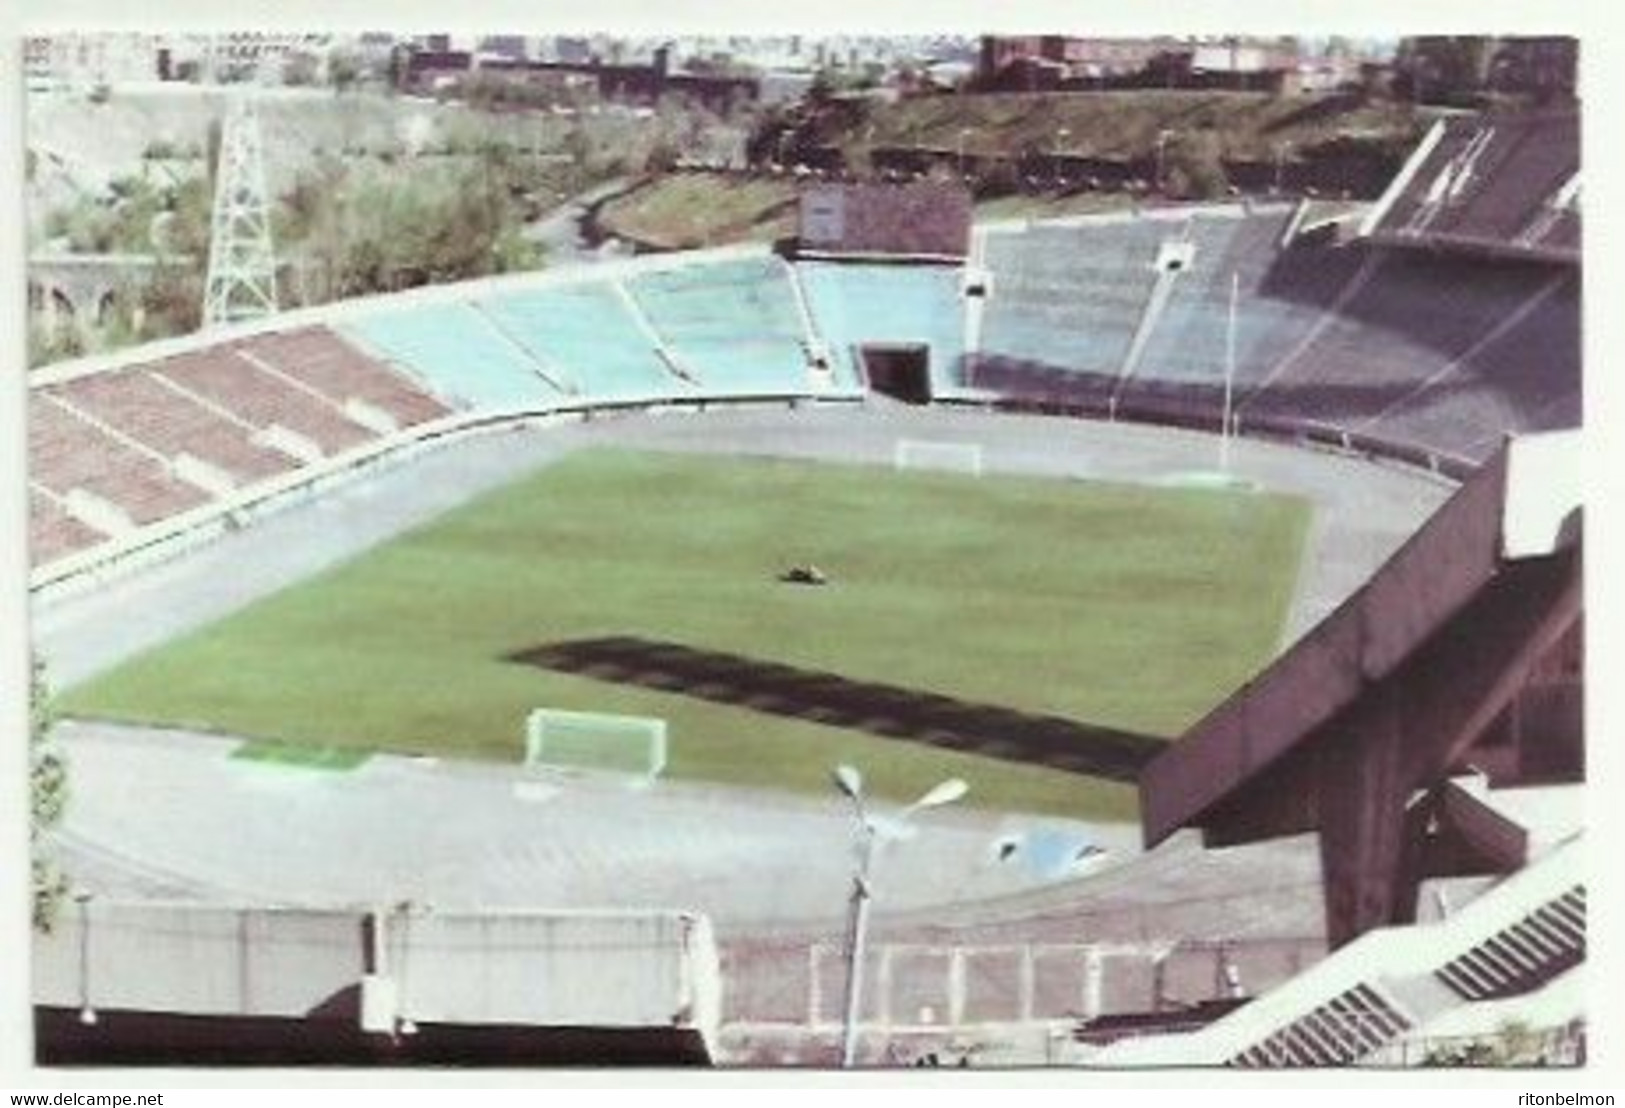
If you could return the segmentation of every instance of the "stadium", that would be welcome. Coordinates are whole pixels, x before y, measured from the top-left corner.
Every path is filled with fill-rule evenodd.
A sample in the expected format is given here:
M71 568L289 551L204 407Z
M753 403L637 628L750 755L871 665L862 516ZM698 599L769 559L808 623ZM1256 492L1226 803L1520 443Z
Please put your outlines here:
M1486 1055L1571 1065L1584 1060L1580 543L1575 450L1581 421L1579 127L1573 112L1439 122L1368 211L1322 218L1303 201L1147 206L1127 214L978 224L955 186L807 184L794 243L662 254L403 292L274 315L32 372L28 415L34 641L58 698L75 799L52 844L76 894L34 949L35 1034L43 1064L558 1064L1254 1066L1469 1064Z

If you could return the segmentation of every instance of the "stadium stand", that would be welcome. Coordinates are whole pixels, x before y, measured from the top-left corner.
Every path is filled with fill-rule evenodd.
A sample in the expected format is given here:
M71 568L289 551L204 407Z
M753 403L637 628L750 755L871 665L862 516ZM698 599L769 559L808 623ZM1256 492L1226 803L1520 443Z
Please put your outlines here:
M375 438L377 433L346 416L341 408L286 377L246 348L213 350L169 360L154 367L154 371L173 384L262 430L281 428L298 435L325 456L333 456Z
M1291 222L1291 213L1265 214L1193 219L1194 250L1190 265L1173 280L1170 294L1151 331L1130 379L1117 383L1114 406L1119 412L1182 422L1212 422L1221 405L1230 338L1232 282L1236 290L1234 392L1238 399L1258 384L1268 370L1300 345L1357 273L1360 260L1349 251L1311 245L1279 246Z
M29 497L30 509L30 555L35 564L44 564L71 553L96 545L107 537L69 514L59 499L37 486L31 484Z
M562 395L535 360L465 302L422 304L408 310L387 310L358 316L344 324L345 333L422 380L437 394L453 399L462 407L493 411L546 408L560 399Z
M573 385L577 397L617 399L664 395L683 384L669 371L627 310L624 301L607 282L581 282L491 296L477 301L483 310L559 371Z
M1585 888L1578 883L1436 970L1436 976L1457 994L1470 1001L1497 999L1532 991L1584 961L1586 945Z
M418 386L358 351L325 326L313 326L290 331L268 333L240 343L237 349L332 401L348 412L358 405L400 428L425 423L448 414L451 409Z
M661 342L702 387L733 394L801 392L807 390L807 348L809 344L785 267L777 258L748 258L636 273L623 284Z
M1087 1065L1109 1066L1176 1064L1257 1067L1343 1066L1369 1060L1388 1064L1396 1054L1395 1046L1451 1015L1460 1023L1462 1011L1514 996L1536 997L1549 988L1563 988L1568 971L1585 958L1582 839L1576 835L1440 922L1374 930L1296 977L1196 1032L1123 1040L1086 1057Z
M972 381L983 387L1024 390L1031 384L1041 396L1053 389L1059 402L1100 400L1111 394L1156 283L1158 249L1165 240L1184 237L1185 227L1159 220L1134 220L1086 225L1037 226L1017 234L987 233L982 260L995 278L984 312L980 348L975 354Z
M296 467L296 459L253 443L248 430L220 412L167 385L162 376L138 369L81 377L48 390L49 395L102 422L106 426L173 460L189 456L217 469L233 487L270 477Z
M1402 444L1451 444L1453 449L1477 461L1489 455L1507 433L1550 430L1578 426L1581 421L1580 289L1577 275L1549 279L1505 323L1492 328L1493 337L1373 418L1366 430L1379 439Z
M74 415L50 395L35 392L29 414L29 454L31 479L71 504L75 493L86 493L139 526L197 507L209 499L202 490L174 479L155 455L146 453L99 426Z
M991 225L979 231L973 300L963 265L878 260L852 244L908 246L904 230L885 221L884 190L817 194L834 204L819 228L835 249L787 263L773 254L733 249L652 262L646 258L579 276L472 288L460 298L416 296L334 312L334 323L245 335L137 370L125 363L48 379L98 433L166 464L182 452L198 463L180 477L217 496L241 484L391 441L395 433L455 414L478 420L518 412L770 396L856 396L870 383L862 349L926 346L930 398L1042 407L1211 428L1219 424L1232 337L1234 410L1241 433L1321 439L1463 475L1492 455L1507 433L1575 426L1580 418L1579 279L1566 264L1454 253L1455 239L1405 238L1447 249L1393 249L1398 225L1462 226L1482 235L1578 235L1576 133L1563 121L1550 135L1533 126L1452 121L1420 147L1408 178L1396 182L1382 226L1369 242L1339 243L1321 227L1300 235L1304 211L1269 205L1195 208L1039 224ZM1473 211L1423 211L1428 195L1420 164L1451 166L1446 183L1478 199ZM1518 189L1479 179L1550 156L1570 169L1523 173ZM906 348L875 372L917 374ZM149 418L159 388L174 410ZM932 235L964 232L961 222L945 219ZM828 377L809 370L827 357Z
M1285 238L1298 218L1285 212L1194 212L1187 221L1141 218L987 232L984 256L993 284L966 383L1010 402L1208 427L1219 424L1230 333L1230 286L1236 286L1234 408L1243 431L1326 437L1464 472L1493 454L1505 433L1577 426L1580 406L1578 282L1548 260L1500 259ZM1191 245L1187 263L1160 278L1152 269L1160 247L1172 241Z
M928 348L930 377L936 395L950 394L963 385L964 337L960 297L962 270L956 266L905 266L885 264L809 261L798 264L797 270L816 329L831 352L836 383L855 387L865 381L860 349L865 344L923 344Z
M1377 241L1394 245L1455 246L1571 261L1579 259L1580 223L1578 182L1580 169L1578 112L1569 108L1515 114L1495 112L1440 121L1398 176L1374 212L1365 230Z
M1350 427L1370 421L1466 356L1503 321L1541 294L1552 278L1548 269L1422 253L1392 252L1374 256L1372 268L1309 342L1275 365L1265 382L1238 402L1238 413L1290 422L1325 423ZM1436 444L1447 449L1458 444L1448 439Z

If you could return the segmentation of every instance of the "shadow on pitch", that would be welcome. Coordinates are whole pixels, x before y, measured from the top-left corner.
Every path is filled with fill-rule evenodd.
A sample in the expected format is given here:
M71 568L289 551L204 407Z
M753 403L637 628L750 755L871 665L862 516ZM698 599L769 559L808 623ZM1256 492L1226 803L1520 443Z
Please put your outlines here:
M1139 734L1083 724L1057 716L1042 715L769 662L739 655L635 637L609 637L541 645L511 654L506 660L611 682L635 685L869 733L1124 782L1135 782L1142 767L1165 748L1162 740Z

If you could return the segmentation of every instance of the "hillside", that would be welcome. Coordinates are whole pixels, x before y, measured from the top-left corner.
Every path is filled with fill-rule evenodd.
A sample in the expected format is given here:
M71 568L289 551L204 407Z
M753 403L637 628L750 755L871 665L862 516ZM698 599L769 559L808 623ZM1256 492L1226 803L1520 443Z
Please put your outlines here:
M1355 142L1408 148L1438 112L1393 101L1365 101L1355 96L1289 97L1257 93L1168 90L1137 90L1086 94L1022 93L915 98L872 108L860 124L834 136L839 145L855 154L878 147L907 146L964 152L969 157L1011 157L1028 150L1112 159L1143 157L1154 151L1160 134L1210 133L1217 139L1222 157L1240 160L1270 160L1285 146L1291 159L1333 145Z

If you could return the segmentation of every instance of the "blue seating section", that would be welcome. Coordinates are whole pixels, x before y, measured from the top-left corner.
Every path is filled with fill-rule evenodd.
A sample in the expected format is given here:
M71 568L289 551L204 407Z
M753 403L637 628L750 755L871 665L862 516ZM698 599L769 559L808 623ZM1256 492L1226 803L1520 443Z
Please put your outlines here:
M963 386L964 318L960 292L964 272L959 267L865 263L802 262L797 269L818 333L831 352L837 382L857 387L864 381L858 350L864 343L921 343L929 347L929 368L935 393L942 394Z
M808 387L807 338L784 264L776 258L745 258L636 274L623 283L654 330L683 367L695 376L703 389L733 394L804 392Z
M1355 426L1384 414L1472 349L1493 328L1531 298L1548 278L1546 272L1521 264L1486 265L1474 259L1404 250L1382 254L1360 285L1310 343L1263 390L1243 403L1242 412Z
M1285 312L1259 297L1275 256L1273 245L1284 229L1285 215L1269 218L1199 218L1192 221L1191 238L1196 248L1190 265L1173 277L1168 297L1144 347L1135 372L1138 378L1157 381L1222 384L1226 363L1233 277L1238 293L1235 331L1236 379L1238 384L1263 371L1285 345L1306 330L1310 319L1295 319L1289 301ZM1304 315L1311 318L1319 312L1317 305Z
M495 411L548 407L559 401L561 394L538 372L537 362L466 303L428 304L369 315L345 323L341 330L419 378L434 392L470 408Z
M1582 419L1580 293L1578 277L1569 277L1557 290L1541 295L1534 308L1509 329L1374 422L1368 430L1383 440L1421 446L1448 444L1452 451L1475 461L1490 456L1508 432L1549 430L1579 426Z
M979 349L971 360L976 386L1030 402L1214 428L1222 402L1233 273L1237 277L1234 401L1244 427L1333 428L1397 446L1475 460L1488 456L1508 431L1575 427L1580 421L1580 309L1577 277L1551 293L1556 267L1328 242L1280 245L1289 215L1280 213L1194 213L1185 224L1148 219L988 233L984 258L994 277ZM1168 292L1129 375L1122 372L1156 282L1154 261L1160 241L1182 238L1195 244L1192 263L1167 281ZM1507 319L1517 324L1494 334Z
M673 394L688 387L668 370L614 288L602 280L495 295L481 302L481 307L506 330L576 387L579 399L600 398L610 400Z
M1160 242L1180 235L1180 227L1160 221L1136 221L1112 224L1077 226L1038 226L1022 232L991 232L985 236L985 263L994 275L993 289L984 313L980 352L991 357L1085 374L1116 375L1122 367L1156 279L1155 263Z

